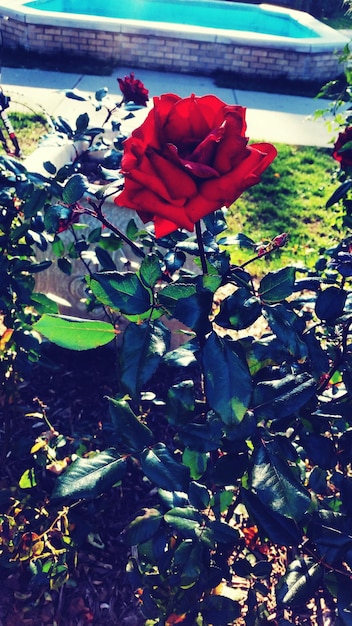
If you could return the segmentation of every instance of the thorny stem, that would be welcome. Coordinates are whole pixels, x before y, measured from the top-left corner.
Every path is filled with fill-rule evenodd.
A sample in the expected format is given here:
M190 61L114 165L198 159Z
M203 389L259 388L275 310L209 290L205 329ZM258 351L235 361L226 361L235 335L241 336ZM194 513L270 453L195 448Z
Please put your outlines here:
M91 214L106 227L110 230L125 242L132 250L138 257L145 258L145 254L141 248L136 244L119 229L110 222L103 214L100 205L96 205L93 203L91 203L94 209L94 213L89 213Z
M87 271L90 277L92 277L92 273L89 265L85 260L81 253L81 251L78 252L80 259ZM114 324L114 321L109 311L106 306L102 304L103 305L101 305L104 311L106 316L110 321L110 322ZM71 231L76 243L78 242L78 239L75 231L71 226Z
M195 228L198 246L201 263L202 272L203 274L207 274L208 273L207 268L206 258L203 240L202 238L201 227L200 221L196 221Z
M352 319L350 322L344 325L343 329L341 347L335 361L330 370L326 376L323 381L319 386L317 390L318 393L322 393L326 388L329 384L331 379L341 364L342 360L347 348L347 340L350 328L352 324Z

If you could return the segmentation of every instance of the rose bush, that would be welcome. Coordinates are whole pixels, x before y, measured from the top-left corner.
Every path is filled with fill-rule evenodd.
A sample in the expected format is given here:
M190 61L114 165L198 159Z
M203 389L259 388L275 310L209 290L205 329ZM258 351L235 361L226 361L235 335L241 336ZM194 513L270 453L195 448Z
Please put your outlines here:
M341 169L345 169L352 166L352 127L347 127L343 132L339 133L338 137L334 145L333 158L340 163Z
M266 143L249 144L246 134L245 108L237 105L228 105L213 95L198 97L193 95L183 99L173 93L154 98L154 105L143 124L124 142L124 155L122 159L122 172L125 177L125 188L115 199L115 203L137 211L143 222L153 221L157 238L167 235L180 227L192 231L196 222L207 215L234 202L244 190L258 182L262 173L274 159L277 153L275 147Z

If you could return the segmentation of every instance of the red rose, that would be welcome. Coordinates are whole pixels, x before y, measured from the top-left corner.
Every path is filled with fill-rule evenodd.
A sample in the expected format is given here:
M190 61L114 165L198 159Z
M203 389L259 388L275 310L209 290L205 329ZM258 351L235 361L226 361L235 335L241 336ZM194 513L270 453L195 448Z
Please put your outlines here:
M341 168L344 169L347 167L352 166L352 127L347 127L345 131L339 134L334 146L333 157L336 160L341 164Z
M133 102L138 105L145 106L149 98L149 93L142 82L138 79L134 79L134 74L132 71L128 77L126 75L124 79L119 78L117 79L122 93L124 97L124 102Z
M156 237L163 237L180 227L191 231L198 220L216 210L232 204L245 189L258 182L262 173L278 154L274 146L264 143L249 145L246 136L245 108L228 105L213 95L199 97L193 96L183 99L172 93L154 98L154 106L143 123L124 143L124 155L122 159L122 172L125 176L125 188L115 200L115 204L136 210L144 222L154 220Z

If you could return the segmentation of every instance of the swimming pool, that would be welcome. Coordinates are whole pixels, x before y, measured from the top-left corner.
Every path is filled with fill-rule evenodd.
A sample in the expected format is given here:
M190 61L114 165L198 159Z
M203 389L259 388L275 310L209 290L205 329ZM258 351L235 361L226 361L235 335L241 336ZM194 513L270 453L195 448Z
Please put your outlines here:
M25 3L25 6L35 9L48 11L56 13L65 13L137 20L148 22L160 22L174 24L190 25L218 29L246 31L277 36L283 36L296 38L319 37L318 33L297 21L290 14L258 11L257 7L252 5L217 2L200 3L196 1L188 0L181 2L169 2L165 0L136 0L118 3L114 0L107 0L103 3L99 0L82 1L78 3L71 0L33 0ZM199 10L205 6L206 10Z
M8 17L2 28L5 46L22 47L26 50L50 53L72 53L99 59L112 60L117 64L129 65L132 69L138 67L209 75L218 70L233 71L243 74L300 79L318 79L322 82L336 77L340 70L336 51L341 51L349 40L306 13L263 4L255 5L218 0L134 0L118 3L113 0L38 0L0 0L0 14Z

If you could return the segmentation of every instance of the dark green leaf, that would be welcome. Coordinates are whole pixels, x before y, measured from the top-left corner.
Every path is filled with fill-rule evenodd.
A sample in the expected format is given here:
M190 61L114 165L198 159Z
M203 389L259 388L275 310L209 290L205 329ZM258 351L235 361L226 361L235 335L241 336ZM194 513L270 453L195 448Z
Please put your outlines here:
M190 422L184 425L179 432L177 439L180 439L184 445L188 446L194 450L201 452L208 452L219 449L221 442L221 438L223 435L223 423L220 418L211 417L213 418L202 424L198 423Z
M198 352L199 346L191 342L187 342L187 343L171 351L166 354L163 360L164 363L171 366L185 368L191 365L195 365L197 361L193 353Z
M210 406L228 426L234 426L242 420L249 406L252 392L252 380L246 362L236 353L234 342L218 337L213 331L206 340L202 354L204 369L207 398Z
M164 444L159 444L151 448L142 452L141 457L141 466L146 476L157 486L168 491L182 491L187 492L190 477L188 468L178 462Z
M86 112L79 115L76 120L76 133L80 135L84 133L88 128L89 122L89 117L87 113Z
M197 508L198 510L202 510L206 509L209 505L210 499L210 495L209 491L205 485L195 481L191 481L189 489L189 501L192 506Z
M292 294L294 288L295 274L295 268L291 267L286 267L274 272L269 272L261 281L258 294L264 304L272 304L280 302Z
M258 445L254 451L252 459L253 465L250 475L250 480L251 486L263 503L274 511L290 519L297 521L301 520L309 509L311 503L311 499L309 493L297 479L291 468L282 454L279 447L275 441L264 444Z
M115 430L115 434L118 442L124 444L129 451L139 451L151 444L153 439L153 435L149 428L143 424L133 412L128 403L125 399L116 400L118 399L109 398L110 405L109 406L111 419Z
M116 266L110 254L104 249L99 246L95 247L95 252L98 260L104 271L114 271L116 270Z
M346 302L347 292L344 290L333 286L332 285L319 293L316 301L315 310L316 314L319 319L324 320L328 323L332 323L336 322L336 318L340 317L343 313L344 307Z
M334 192L329 199L326 204L326 207L329 208L334 204L338 202L343 198L344 198L349 190L352 186L352 180L350 179L348 180L343 182Z
M72 274L73 269L71 260L66 257L63 257L58 259L57 263L60 270L61 271L65 274L69 276Z
M201 613L206 626L224 626L233 624L237 618L239 618L241 614L241 607L239 603L227 597L219 595L210 595L205 598L201 605Z
M311 558L305 557L300 559L296 559L288 565L286 575L281 579L277 588L276 598L279 606L282 607L288 606L290 607L303 605L314 596L322 581L323 575L323 568L317 561Z
M294 414L302 407L304 407L316 391L316 381L306 373L296 375L289 374L282 378L260 382L255 387L253 397L253 409L258 419L262 418L267 420L274 419L280 419Z
M58 232L61 221L69 221L72 215L72 208L57 204L51 206L46 209L44 217L44 224L46 229L48 233L54 233Z
M176 507L168 511L164 516L165 521L174 528L187 536L191 535L192 536L197 532L199 532L203 522L203 518L196 508L190 506L186 507Z
M207 454L196 451L186 447L183 453L182 461L185 466L189 468L191 477L194 480L198 480L205 472L207 467L208 459Z
M173 564L178 574L180 579L179 583L180 587L188 587L190 586L199 579L201 573L202 553L203 548L200 542L196 543L189 539L187 539L182 541L175 551L173 559Z
M232 454L223 454L216 462L212 474L212 480L214 484L223 486L230 485L234 485L239 478L241 478L248 468L249 459L247 452L239 452Z
M124 534L125 540L130 546L139 545L146 542L158 532L163 517L159 510L155 508L144 509L142 514L137 516L129 525Z
M236 290L236 292L222 301L219 314L215 318L215 322L219 325L225 328L231 328L236 330L240 330L246 328L255 322L261 314L261 306L258 298L251 296L246 288L241 288Z
M149 381L159 365L163 356L167 350L170 333L160 321L153 324L145 323L139 325L131 324L127 327L124 333L123 342L120 354L120 362L121 382L133 398L135 398L145 383Z
M85 176L81 174L73 174L67 181L63 189L62 194L62 198L65 203L69 205L74 203L81 199L84 194L87 190L89 186L88 182Z
M228 524L219 520L214 520L210 522L210 527L213 533L214 539L217 543L224 544L229 544L235 547L238 541L239 541L240 535L239 531Z
M151 291L144 286L137 275L132 272L121 273L116 271L97 272L91 277L87 277L87 281L94 294L101 303L114 309L130 315L143 313L150 309L152 302Z
M117 482L121 480L126 470L126 460L119 455L115 450L106 450L88 458L80 458L73 462L64 473L58 477L52 496L53 499L72 499L77 500L82 498L93 499L109 489Z
M242 494L243 501L251 517L255 522L259 529L261 535L263 539L269 538L270 541L281 546L290 546L297 545L302 539L302 535L295 521L281 515L267 506L251 491L243 489Z
M50 174L55 175L57 170L55 166L52 162L48 161L45 161L43 164L44 169Z
M195 406L195 395L194 382L191 380L187 380L172 386L168 391L166 403L166 417L170 423L179 426L182 424L186 423L192 418Z
M281 304L263 308L263 315L267 320L272 330L283 345L296 360L301 361L306 360L308 352L307 347L296 331L295 326L298 319L296 314L288 309L285 305Z
M148 287L153 287L156 283L162 276L161 266L159 258L156 254L148 254L143 260L140 269L140 277L143 283Z

